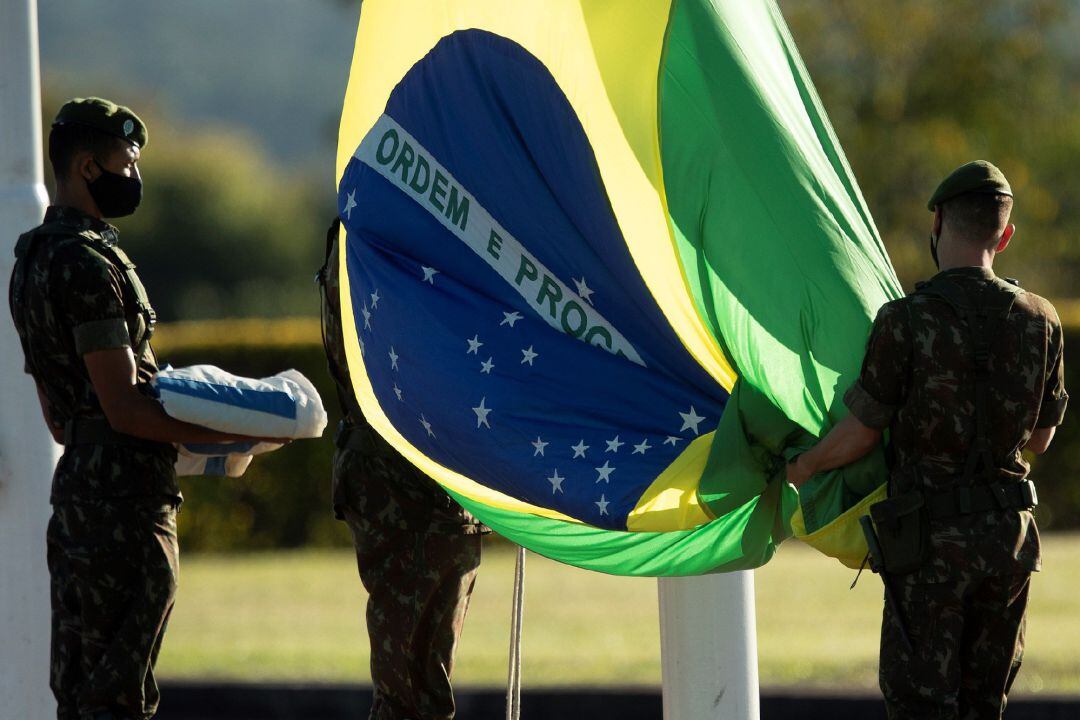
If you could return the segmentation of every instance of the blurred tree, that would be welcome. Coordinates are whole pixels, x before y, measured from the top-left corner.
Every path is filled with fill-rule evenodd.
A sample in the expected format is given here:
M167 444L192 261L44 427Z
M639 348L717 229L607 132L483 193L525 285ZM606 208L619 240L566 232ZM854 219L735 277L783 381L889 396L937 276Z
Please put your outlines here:
M334 198L329 183L317 183L308 177L291 178L270 164L251 142L238 135L203 133L180 138L158 138L142 163L146 192L143 207L130 220L122 222L126 242L145 268L144 276L165 318L302 315L317 313L317 298L311 280L324 251L323 229L332 215ZM325 185L326 192L319 198L318 189Z
M272 163L251 137L235 129L185 129L172 125L152 107L129 100L148 124L151 139L139 163L145 189L142 204L133 216L112 221L120 228L123 247L133 256L161 319L166 320L250 316L316 315L318 300L312 279L323 258L325 228L335 211L332 185L299 172L289 172ZM44 118L52 118L59 103L46 103Z
M908 287L934 271L926 248L930 219L924 204L935 186L952 168L971 159L985 158L1001 166L1017 193L1014 220L1019 229L1015 246L1001 258L1001 272L1020 277L1036 292L1053 295L1076 294L1074 279L1080 269L1080 247L1073 240L1080 232L1080 177L1074 168L1080 159L1080 87L1068 27L1075 28L1077 7L1068 0L894 0L885 4L854 0L780 0L783 11L866 196L902 281Z
M1014 219L1020 230L1013 248L1000 260L1001 273L1019 277L1034 291L1057 297L1080 293L1073 280L1080 271L1080 215L1080 172L1080 57L1075 40L1080 29L1080 6L1073 0L894 0L885 4L853 0L780 0L785 16L835 126L904 285L934 272L925 246L930 220L924 202L940 179L958 164L981 156L1003 167L1017 194ZM321 261L323 228L334 211L333 182L320 171L287 169L280 154L269 155L251 135L239 130L174 124L175 114L154 107L155 90L117 97L147 117L152 141L141 163L147 190L138 214L117 222L164 319L315 314L318 305L309 279ZM65 77L50 84L44 117L51 118L63 97L87 92L77 78ZM321 115L310 119L304 131L334 135ZM333 155L330 142L310 167L324 168ZM204 81L230 84L231 75ZM332 0L347 7L360 0Z

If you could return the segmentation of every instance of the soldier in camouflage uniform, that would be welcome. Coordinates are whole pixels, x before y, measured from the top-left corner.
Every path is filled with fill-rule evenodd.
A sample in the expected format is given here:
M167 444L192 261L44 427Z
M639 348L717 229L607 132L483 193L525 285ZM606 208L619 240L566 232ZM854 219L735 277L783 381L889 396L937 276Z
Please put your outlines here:
M66 446L51 481L52 514L47 533L47 557L51 580L52 627L51 682L61 720L143 720L153 716L159 700L153 669L173 604L179 568L175 517L182 498L173 468L177 456L172 442L228 442L231 436L173 420L145 390L158 367L149 340L155 316L132 264L117 244L117 230L102 219L133 213L142 195L137 163L147 139L146 127L129 109L98 98L76 99L62 106L49 137L49 153L57 181L56 204L48 208L43 224L19 237L8 300L24 353L26 371L34 378L46 425L56 441Z
M844 399L851 412L821 443L789 465L788 477L797 487L816 472L847 464L875 447L885 429L890 430L890 499L871 508L883 552L886 577L895 595L887 594L883 617L879 676L890 718L1000 718L1022 658L1030 574L1040 569L1040 541L1031 510L1037 502L1022 449L1045 452L1066 410L1061 324L1051 303L993 274L993 258L1007 246L1015 228L1008 224L1013 194L1000 170L980 160L961 167L944 180L928 204L935 213L931 250L942 271L910 296L883 305L872 328L861 375ZM891 536L910 539L900 546L886 542Z
M371 652L370 668L374 690L371 720L450 720L456 713L450 678L456 646L463 624L481 558L481 535L489 531L384 440L366 423L354 396L346 357L339 300L338 225L336 219L327 235L327 260L319 275L323 299L323 338L331 375L336 383L344 417L337 433L332 480L334 515L346 522L353 536L360 578L369 595L366 616Z

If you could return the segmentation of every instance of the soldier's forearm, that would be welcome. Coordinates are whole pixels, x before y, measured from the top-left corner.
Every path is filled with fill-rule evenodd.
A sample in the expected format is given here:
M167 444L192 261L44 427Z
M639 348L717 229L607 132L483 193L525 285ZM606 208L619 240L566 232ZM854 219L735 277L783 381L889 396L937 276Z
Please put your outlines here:
M83 356L93 387L109 425L117 432L152 441L170 443L224 443L250 440L250 438L223 433L177 420L169 416L157 401L141 393L137 386L137 368L131 348L125 347L90 352Z
M157 401L133 390L131 394L106 409L106 416L111 427L118 432L151 441L171 443L224 443L248 440L249 438L220 432L178 420L169 416Z
M1033 431L1024 449L1030 450L1036 454L1042 454L1047 450L1055 435L1056 431L1056 427L1050 427L1048 428L1038 428Z
M880 441L882 432L866 426L853 415L848 415L831 430L826 437L811 449L799 456L797 462L801 469L807 476L844 466L862 458L874 449Z

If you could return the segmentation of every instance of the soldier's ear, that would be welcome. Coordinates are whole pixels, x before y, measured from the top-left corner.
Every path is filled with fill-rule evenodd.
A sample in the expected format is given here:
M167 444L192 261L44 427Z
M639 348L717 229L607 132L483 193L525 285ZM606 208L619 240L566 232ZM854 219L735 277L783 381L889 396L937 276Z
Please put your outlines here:
M942 227L942 207L939 205L935 207L934 214L932 233L937 236L940 236Z
M80 177L88 183L96 179L101 172L92 153L87 151L82 151L77 154L74 163L74 174Z
M1007 247L1015 232L1016 228L1014 224L1009 224L1005 229L995 248L995 253L1003 252Z

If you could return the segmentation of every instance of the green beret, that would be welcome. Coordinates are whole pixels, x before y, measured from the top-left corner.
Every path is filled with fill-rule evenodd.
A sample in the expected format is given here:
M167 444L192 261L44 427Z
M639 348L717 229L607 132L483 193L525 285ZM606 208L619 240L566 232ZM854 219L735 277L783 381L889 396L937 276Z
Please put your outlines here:
M91 97L87 98L75 98L62 105L53 123L53 127L72 124L86 126L128 141L141 148L146 146L148 138L146 126L136 114L126 107L101 98Z
M928 203L929 210L934 211L937 206L964 194L973 193L984 194L1013 195L1010 185L1002 172L995 166L987 161L977 160L960 166L943 180L932 195Z

